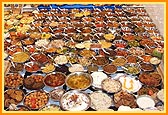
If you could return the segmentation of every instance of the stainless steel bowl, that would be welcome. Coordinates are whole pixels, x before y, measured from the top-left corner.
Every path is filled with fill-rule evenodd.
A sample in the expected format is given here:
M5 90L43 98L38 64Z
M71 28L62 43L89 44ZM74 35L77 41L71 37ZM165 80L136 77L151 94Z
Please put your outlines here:
M91 85L93 81L93 80L90 74L82 72L76 72L69 74L66 78L65 82L67 86L71 89L85 90L86 89L91 86ZM87 78L87 80L88 78L90 83L86 86L82 88L76 88L72 86L69 84L68 85L68 80L72 77L74 76L83 76ZM76 81L76 83L79 82L81 82L79 78L79 81ZM75 82L74 81L74 83L75 83Z
M60 101L60 105L63 110L72 111L83 111L87 110L90 106L91 104L91 100L88 94L85 93L81 91L77 90L72 90L67 92L61 97ZM67 107L68 106L71 104L74 105L68 108L70 109L66 108L65 108L65 103ZM87 107L81 108L83 103L87 104L85 106ZM78 108L72 108L76 105L74 104L78 104L78 106L77 106ZM70 94L71 96L71 98L67 98ZM81 98L85 98L83 99L81 99ZM80 98L79 100L79 96ZM75 103L72 103L73 102ZM77 103L78 102L80 103ZM67 104L68 103L70 104Z

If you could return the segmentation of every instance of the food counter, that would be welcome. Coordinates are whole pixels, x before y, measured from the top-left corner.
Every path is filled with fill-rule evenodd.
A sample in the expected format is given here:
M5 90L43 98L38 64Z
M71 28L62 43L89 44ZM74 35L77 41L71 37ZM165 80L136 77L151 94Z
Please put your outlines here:
M70 5L66 4L61 5L55 4L49 5L33 5L23 6L20 12L12 13L9 5L5 5L4 10L4 64L5 68L4 75L4 110L9 111L124 111L163 111L164 104L163 81L164 79L163 68L160 63L163 65L164 39L143 6L144 5L120 4L106 4L102 5L94 4L89 4L85 5L79 4L74 4Z

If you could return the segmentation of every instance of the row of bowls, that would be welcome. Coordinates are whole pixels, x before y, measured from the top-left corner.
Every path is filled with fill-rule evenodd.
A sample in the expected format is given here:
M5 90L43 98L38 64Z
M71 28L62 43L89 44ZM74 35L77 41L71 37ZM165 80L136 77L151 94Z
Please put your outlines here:
M22 107L27 109L25 110L19 110L22 111L36 110L41 111L61 111L62 108L62 110L71 111L83 111L87 110L90 106L93 110L105 110L105 111L109 110L113 111L113 109L107 109L111 106L113 106L113 105L112 97L101 91L96 91L89 94L85 92L77 90L72 90L65 92L62 93L59 99L60 107L58 105L52 104L48 104L50 96L51 96L49 93L43 90L37 90L39 91L34 91L27 93L23 99L23 105L17 106L16 110ZM120 91L114 95L114 99L115 103L113 104L116 104L118 103L116 99L118 98L119 94L123 94L123 96L124 96L128 95L132 97L131 100L134 104L135 102L135 108L139 107L140 110L144 110L150 107L153 108L155 108L156 104L154 100L151 96L147 95L141 95L136 98L134 95L126 93L127 92ZM95 99L99 99L96 101L100 101L100 103L95 101ZM40 102L44 102L41 100L45 100L45 102L41 104ZM37 97L40 95L41 95L41 97ZM10 108L6 109L9 110L10 110ZM53 107L51 106L55 106L55 108ZM128 105L128 106L132 107L129 105Z

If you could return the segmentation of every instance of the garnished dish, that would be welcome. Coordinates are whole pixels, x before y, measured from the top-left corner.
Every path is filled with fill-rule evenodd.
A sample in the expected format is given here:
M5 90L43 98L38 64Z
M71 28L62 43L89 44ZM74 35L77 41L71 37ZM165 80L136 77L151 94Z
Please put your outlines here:
M134 78L129 76L122 76L120 77L119 78L120 83L121 81L122 86L122 90L126 91L130 93L134 93L138 91L139 91L139 90L142 86L142 85L140 81L135 79L135 76Z
M72 90L70 91L65 93L61 98L60 102L61 108L65 109L63 110L72 111L83 111L88 109L90 105L91 101L90 97L86 94L80 91L76 90Z

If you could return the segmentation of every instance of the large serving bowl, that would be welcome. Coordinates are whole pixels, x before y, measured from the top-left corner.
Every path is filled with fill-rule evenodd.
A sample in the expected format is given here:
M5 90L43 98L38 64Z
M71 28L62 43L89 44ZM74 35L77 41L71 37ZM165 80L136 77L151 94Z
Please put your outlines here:
M49 100L49 96L48 93L42 90L36 90L38 91L33 91L27 94L24 99L23 102L23 104L33 110L37 110L41 108L47 104Z
M63 110L72 111L84 111L88 109L90 107L91 101L90 97L85 93L81 91L77 90L72 90L68 92L67 92L62 96L60 101L60 105Z
M68 87L72 89L84 90L91 86L93 80L92 79L91 75L87 73L81 72L75 72L70 74L69 74L66 79L65 82Z
M44 79L45 80L43 80L45 85L53 88L57 87L62 86L65 84L66 75L60 72L56 72L56 74L54 71L53 73L47 74Z

